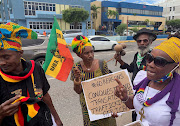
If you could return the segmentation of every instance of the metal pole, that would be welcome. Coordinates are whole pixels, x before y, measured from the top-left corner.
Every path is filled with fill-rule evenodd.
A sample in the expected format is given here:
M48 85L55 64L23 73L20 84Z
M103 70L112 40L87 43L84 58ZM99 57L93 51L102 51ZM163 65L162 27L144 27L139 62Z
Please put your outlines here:
M88 35L88 20L86 25L87 29L87 37Z
M128 35L128 15L127 17L127 37Z

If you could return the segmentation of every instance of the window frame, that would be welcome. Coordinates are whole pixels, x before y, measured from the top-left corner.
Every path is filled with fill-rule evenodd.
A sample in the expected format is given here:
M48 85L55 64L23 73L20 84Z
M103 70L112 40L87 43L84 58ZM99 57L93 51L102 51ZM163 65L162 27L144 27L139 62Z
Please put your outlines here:
M48 30L52 29L53 23L54 22L41 22L35 21L37 22L29 22L29 28L32 29L39 29Z

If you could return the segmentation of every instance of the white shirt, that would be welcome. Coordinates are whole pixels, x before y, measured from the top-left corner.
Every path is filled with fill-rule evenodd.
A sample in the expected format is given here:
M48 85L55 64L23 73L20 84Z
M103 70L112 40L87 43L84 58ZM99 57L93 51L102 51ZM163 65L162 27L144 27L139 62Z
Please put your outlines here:
M136 74L136 75L133 81L133 84L136 85L140 83L146 76L147 78L147 71L141 70Z
M155 103L148 107L144 107L144 114L145 118L143 118L142 123L145 123L146 125L147 126L147 123L150 126L169 126L170 122L171 115L170 113L171 109L166 103L167 99L169 98L169 94L171 93L167 93L160 101L155 102ZM154 89L150 87L146 87L145 90L143 97L147 99L148 98L151 98L159 92L159 90ZM133 103L135 110L137 114L137 120L140 120L141 114L140 116L139 112L143 106L137 99L136 94L133 100ZM176 113L176 117L173 122L173 126L180 126L180 111L179 111L177 112ZM179 105L178 110L180 110L180 106ZM147 90L148 90L148 94L147 94ZM146 94L147 96L146 98Z

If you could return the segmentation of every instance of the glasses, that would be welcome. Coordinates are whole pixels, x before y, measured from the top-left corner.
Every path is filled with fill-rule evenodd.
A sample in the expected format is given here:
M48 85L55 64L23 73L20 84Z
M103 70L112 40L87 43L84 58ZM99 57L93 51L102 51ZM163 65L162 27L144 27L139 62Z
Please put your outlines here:
M144 40L137 40L136 39L137 43L141 43L141 41L144 41L142 42L146 43L150 41L148 39L144 39Z
M159 67L163 67L168 64L175 63L174 61L172 62L168 62L165 58L161 57L152 57L154 56L150 53L147 53L146 56L146 62L148 63L152 63L150 62L154 61L154 64Z

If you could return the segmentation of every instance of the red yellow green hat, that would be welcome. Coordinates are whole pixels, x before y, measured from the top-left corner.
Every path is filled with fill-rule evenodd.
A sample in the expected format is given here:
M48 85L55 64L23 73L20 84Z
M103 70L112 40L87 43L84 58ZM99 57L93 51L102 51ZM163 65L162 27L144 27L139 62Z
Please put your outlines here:
M80 35L76 36L72 41L71 47L72 47L73 52L75 52L77 54L81 54L82 53L82 49L86 46L92 46L92 45L88 38L84 36Z
M22 50L22 47L21 38L33 39L37 39L37 35L36 32L32 31L32 30L25 27L24 27L12 22L10 22L6 24L1 24L0 27L0 49L5 49L14 51L18 51Z

